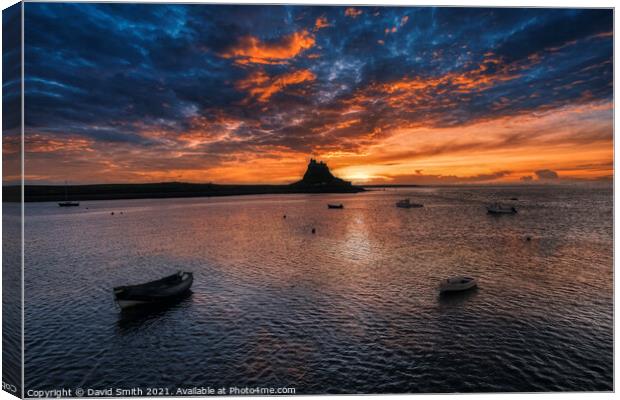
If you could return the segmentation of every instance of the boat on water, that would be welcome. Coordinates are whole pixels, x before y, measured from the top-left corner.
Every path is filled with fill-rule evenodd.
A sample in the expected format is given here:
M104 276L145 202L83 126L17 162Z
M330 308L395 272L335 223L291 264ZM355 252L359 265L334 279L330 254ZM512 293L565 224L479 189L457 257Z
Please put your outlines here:
M79 202L65 201L64 202L60 202L59 201L58 206L63 207L77 207L81 204Z
M58 203L58 206L61 207L77 207L81 204L79 202L69 201L68 199L68 195L67 182L65 182L65 200L61 202Z
M509 205L504 205L500 203L493 203L486 207L489 214L515 214L517 213L517 209L513 206Z
M419 203L415 203L411 202L409 198L401 200L397 202L396 203L396 207L403 208L418 208L423 207L423 205Z
M344 205L342 204L328 204L328 209L343 209L344 207Z
M440 293L456 292L465 291L477 287L477 282L474 278L466 276L458 276L443 280L440 285L439 289Z
M114 292L115 300L122 309L126 309L131 307L158 304L173 300L182 296L188 292L193 282L193 273L189 272L180 271L172 275L155 281L137 285L114 287Z

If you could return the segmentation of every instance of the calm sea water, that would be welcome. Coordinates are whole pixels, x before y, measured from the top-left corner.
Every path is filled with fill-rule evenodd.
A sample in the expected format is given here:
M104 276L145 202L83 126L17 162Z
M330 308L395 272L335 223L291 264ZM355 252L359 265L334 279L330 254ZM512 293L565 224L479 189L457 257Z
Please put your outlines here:
M613 389L613 271L612 188L608 187L488 187L400 189L348 195L290 195L217 198L82 202L80 209L61 209L53 203L26 204L25 389L165 387L171 390L195 386L227 387L231 386L294 387L299 393L358 393L607 390ZM112 286L140 283L181 270L193 271L195 279L191 296L172 306L150 313L122 315L113 303ZM463 273L479 278L479 290L442 299L436 287L441 279ZM519 215L487 216L484 203L518 197ZM393 203L406 196L425 204L423 209L397 209ZM327 210L327 203L344 203L345 210Z

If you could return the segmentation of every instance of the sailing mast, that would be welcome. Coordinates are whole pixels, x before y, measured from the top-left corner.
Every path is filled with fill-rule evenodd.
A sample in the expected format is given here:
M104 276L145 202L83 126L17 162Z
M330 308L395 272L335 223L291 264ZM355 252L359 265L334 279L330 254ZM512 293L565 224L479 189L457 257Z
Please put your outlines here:
M65 181L65 197L64 201L58 203L59 206L62 207L75 207L79 206L80 203L79 202L75 202L69 201L68 196L68 183L69 182Z

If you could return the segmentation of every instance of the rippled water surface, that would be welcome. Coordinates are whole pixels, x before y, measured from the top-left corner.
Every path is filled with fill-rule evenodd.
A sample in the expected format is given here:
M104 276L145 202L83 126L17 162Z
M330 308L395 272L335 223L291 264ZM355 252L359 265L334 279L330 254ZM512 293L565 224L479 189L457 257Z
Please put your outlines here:
M230 386L295 387L298 393L362 393L415 392L611 390L613 345L612 187L469 187L400 189L345 195L291 195L188 199L100 201L85 202L77 209L61 209L53 203L26 204L26 347L26 389L73 387L95 388L147 386L152 387ZM194 272L193 294L176 305L148 313L121 314L113 302L111 287L153 280L181 269ZM480 289L448 298L438 297L437 284L442 278L465 273L477 277ZM516 198L518 215L487 216L485 202ZM397 209L393 203L406 196L425 205L422 209ZM327 210L327 203L344 203L344 210Z

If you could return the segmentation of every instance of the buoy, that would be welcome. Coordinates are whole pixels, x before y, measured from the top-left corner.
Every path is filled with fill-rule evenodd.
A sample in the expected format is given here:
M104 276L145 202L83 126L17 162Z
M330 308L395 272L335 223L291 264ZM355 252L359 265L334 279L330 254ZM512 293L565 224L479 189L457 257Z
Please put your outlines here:
M312 234L315 234L316 233L316 229L314 228L312 228Z
M526 236L526 241L531 241L531 237L530 236Z
M114 215L114 212L111 212L111 215Z
M283 215L283 219L286 219L286 215Z

